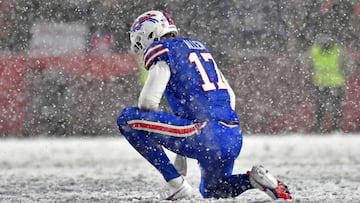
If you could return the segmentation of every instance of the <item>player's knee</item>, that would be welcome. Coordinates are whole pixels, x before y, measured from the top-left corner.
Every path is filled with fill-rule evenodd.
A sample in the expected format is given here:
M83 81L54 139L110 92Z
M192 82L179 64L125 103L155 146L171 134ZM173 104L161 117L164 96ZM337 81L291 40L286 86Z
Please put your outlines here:
M127 107L120 112L118 117L117 120L118 130L119 128L120 133L126 137L132 133L132 131L127 122L130 120L134 119L134 115L138 114L136 113L139 109L135 107Z
M127 123L129 120L133 120L138 114L139 116L139 108L135 107L126 107L128 108L124 108L120 113L117 119L117 124L119 127L127 125Z

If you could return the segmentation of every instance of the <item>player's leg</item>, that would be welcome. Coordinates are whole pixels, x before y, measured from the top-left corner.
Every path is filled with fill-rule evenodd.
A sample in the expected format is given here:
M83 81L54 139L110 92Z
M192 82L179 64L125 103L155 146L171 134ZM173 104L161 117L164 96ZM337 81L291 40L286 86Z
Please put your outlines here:
M177 153L181 153L183 155L190 155L191 151L186 151L187 148L193 148L191 140L188 137L198 132L202 126L201 124L195 124L190 121L182 119L166 112L147 112L134 107L130 107L123 110L119 116L117 121L120 131L133 147L160 172L168 183L170 192L162 195L164 199L172 200L188 196L191 190L191 186L183 179L170 161L163 149L162 145Z
M254 166L251 171L249 171L245 174L240 174L228 176L228 174L232 172L232 165L233 161L226 162L211 163L211 165L221 166L214 169L209 170L206 165L201 167L201 180L200 191L204 198L220 198L235 197L250 189L256 188L264 192L269 195L273 199L293 199L286 185L277 179L272 175L262 166Z
M185 120L164 112L147 112L134 107L130 107L123 110L119 116L117 122L120 131L132 146L147 160L157 169L159 170L167 182L168 181L180 176L180 175L168 158L162 147L164 145L171 150L177 153L183 152L182 148L187 144L182 144L186 139L185 135L182 137L176 137L159 133L164 132L165 134L167 130L170 133L189 133L194 125L189 121ZM170 127L174 125L181 126L176 129ZM188 128L179 128L183 126ZM197 130L195 127L193 130Z
M221 161L205 161L200 164L201 171L200 192L204 198L222 198L235 197L239 195L249 189L253 188L250 182L248 174L242 174L232 175L234 160L223 160Z
M228 125L220 122L211 122L202 130L203 135L198 137L204 140L198 140L198 142L203 143L206 150L202 152L198 159L201 170L200 192L204 198L219 198L234 197L239 195L252 187L249 180L249 176L245 174L241 174L233 175L234 160L236 159L240 152L242 145L242 135L239 125Z
M118 125L120 130L126 134L132 133L136 134L139 132L141 136L145 131L145 138L150 140L178 154L192 158L197 159L196 152L203 150L206 148L201 149L201 143L198 147L200 140L196 135L200 134L203 128L207 126L206 122L196 123L192 121L181 118L167 112L159 111L143 111L135 107L129 107L122 111L118 118Z

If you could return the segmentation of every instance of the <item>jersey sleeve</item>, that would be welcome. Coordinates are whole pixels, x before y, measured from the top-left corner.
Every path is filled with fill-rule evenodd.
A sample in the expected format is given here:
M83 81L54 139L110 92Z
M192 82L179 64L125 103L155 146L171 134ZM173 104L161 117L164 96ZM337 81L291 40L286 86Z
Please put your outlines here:
M165 90L167 84L170 78L170 69L166 62L162 61L158 63L157 63L150 68L149 72L148 77L140 94L138 102L138 107L145 110L155 110L157 109L160 102L162 96Z
M157 63L159 61L164 61L168 62L169 60L169 49L165 44L161 43L156 43L158 44L153 44L145 51L144 55L144 59L145 69L148 70L152 65Z

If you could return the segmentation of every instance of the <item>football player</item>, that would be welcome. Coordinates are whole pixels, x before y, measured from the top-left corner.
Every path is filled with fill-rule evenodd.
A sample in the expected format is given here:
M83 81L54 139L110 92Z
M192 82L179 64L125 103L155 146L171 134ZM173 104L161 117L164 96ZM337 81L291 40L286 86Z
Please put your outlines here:
M232 174L235 160L241 151L242 143L242 136L239 119L235 111L235 94L218 67L209 49L201 42L194 39L177 37L178 31L172 19L163 11L148 11L138 17L133 24L130 31L131 49L136 52L143 55L145 68L148 72L148 77L140 94L137 107L128 107L122 110L118 118L117 123L120 131L132 146L161 173L168 185L169 192L162 198L169 200L185 198L191 195L192 188L172 163L164 151L163 146L178 155L198 160L201 176L199 191L204 198L220 198L235 197L249 189L257 188L269 194L271 198L292 199L286 186L274 177L263 166L254 166L251 171L243 174ZM164 95L172 112L159 111L158 106L163 95Z

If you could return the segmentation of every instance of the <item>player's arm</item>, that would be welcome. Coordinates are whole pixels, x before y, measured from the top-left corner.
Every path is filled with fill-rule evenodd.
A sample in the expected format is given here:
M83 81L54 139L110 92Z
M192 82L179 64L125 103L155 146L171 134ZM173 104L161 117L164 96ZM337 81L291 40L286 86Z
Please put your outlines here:
M138 101L138 107L141 109L150 111L151 110L156 110L158 107L160 103L161 99L171 75L169 66L168 65L165 61L158 61L158 62L152 65L151 66L148 71L148 77L141 91Z

